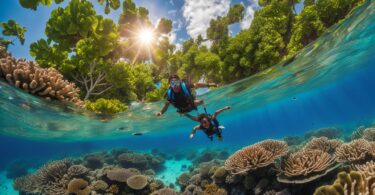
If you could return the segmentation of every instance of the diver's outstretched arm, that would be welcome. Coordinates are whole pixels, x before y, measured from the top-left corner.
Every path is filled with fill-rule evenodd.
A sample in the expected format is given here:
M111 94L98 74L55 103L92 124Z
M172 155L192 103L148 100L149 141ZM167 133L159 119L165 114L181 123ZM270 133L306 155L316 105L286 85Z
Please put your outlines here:
M200 126L198 125L194 127L189 137L191 138L189 139L193 139L194 137L194 133L195 135L196 131L200 129Z
M215 111L215 112L212 116L212 117L214 120L217 116L218 115L225 110L228 110L232 107L228 106L226 106L222 108Z
M161 111L156 113L156 116L160 116L166 112L168 108L170 103L168 102L166 102L163 107Z
M185 116L189 118L194 121L199 122L198 119L198 117L190 115L191 114L185 113L184 112L184 116Z
M219 85L215 83L194 83L194 88L201 88L212 87L216 87Z

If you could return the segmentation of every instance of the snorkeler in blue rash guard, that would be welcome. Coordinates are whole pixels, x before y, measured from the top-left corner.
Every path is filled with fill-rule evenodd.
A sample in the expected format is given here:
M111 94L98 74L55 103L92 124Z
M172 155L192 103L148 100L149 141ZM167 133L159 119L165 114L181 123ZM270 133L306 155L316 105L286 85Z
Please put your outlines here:
M196 100L194 94L192 94L192 88L217 87L216 86L218 85L214 83L197 83L193 84L193 85L188 82L184 82L180 80L180 78L176 75L172 75L174 76L169 77L169 84L170 86L165 96L166 96L167 101L163 107L161 111L156 113L156 116L160 116L167 111L168 108L170 104L177 108L177 112L181 114L187 113L193 110L196 110L198 105L203 105L203 100Z
M202 130L208 137L211 141L213 140L213 136L216 134L219 141L222 141L222 136L221 132L224 127L220 126L219 122L216 117L223 111L231 108L232 107L228 106L225 107L215 111L216 112L212 115L204 113L200 114L197 116L192 116L186 113L184 115L191 119L200 123L200 125L195 126L192 131L190 135L190 139L194 139L194 135L198 130Z

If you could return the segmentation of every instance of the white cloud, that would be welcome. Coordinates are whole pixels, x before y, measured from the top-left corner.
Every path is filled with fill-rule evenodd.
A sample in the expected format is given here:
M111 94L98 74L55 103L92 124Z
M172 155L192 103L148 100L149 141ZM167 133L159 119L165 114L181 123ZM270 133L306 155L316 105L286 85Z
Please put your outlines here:
M250 4L250 5L246 7L245 14L243 19L240 24L241 24L241 29L245 29L249 28L254 17L255 11L260 8L259 7L258 0L249 0Z
M209 26L210 20L216 18L216 17L225 15L228 11L230 7L230 0L185 0L183 8L183 15L187 23L187 32L191 37L196 38L199 34L206 38L206 30Z

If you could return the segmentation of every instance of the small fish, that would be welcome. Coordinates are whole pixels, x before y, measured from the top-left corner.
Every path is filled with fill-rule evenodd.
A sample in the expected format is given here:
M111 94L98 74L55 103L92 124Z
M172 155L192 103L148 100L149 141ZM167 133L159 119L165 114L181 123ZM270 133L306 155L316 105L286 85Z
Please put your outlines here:
M144 134L140 132L136 132L136 133L131 134L134 136L140 136Z
M292 100L296 100L298 98L294 97L293 96Z
M13 100L13 97L9 96L8 98L9 100Z

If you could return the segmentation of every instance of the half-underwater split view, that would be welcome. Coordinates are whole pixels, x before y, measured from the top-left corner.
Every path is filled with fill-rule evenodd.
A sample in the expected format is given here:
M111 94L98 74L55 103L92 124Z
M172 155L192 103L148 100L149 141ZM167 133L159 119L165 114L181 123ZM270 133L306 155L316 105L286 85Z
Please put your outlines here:
M375 0L85 0L1 0L0 8L0 195L250 195L375 195Z

